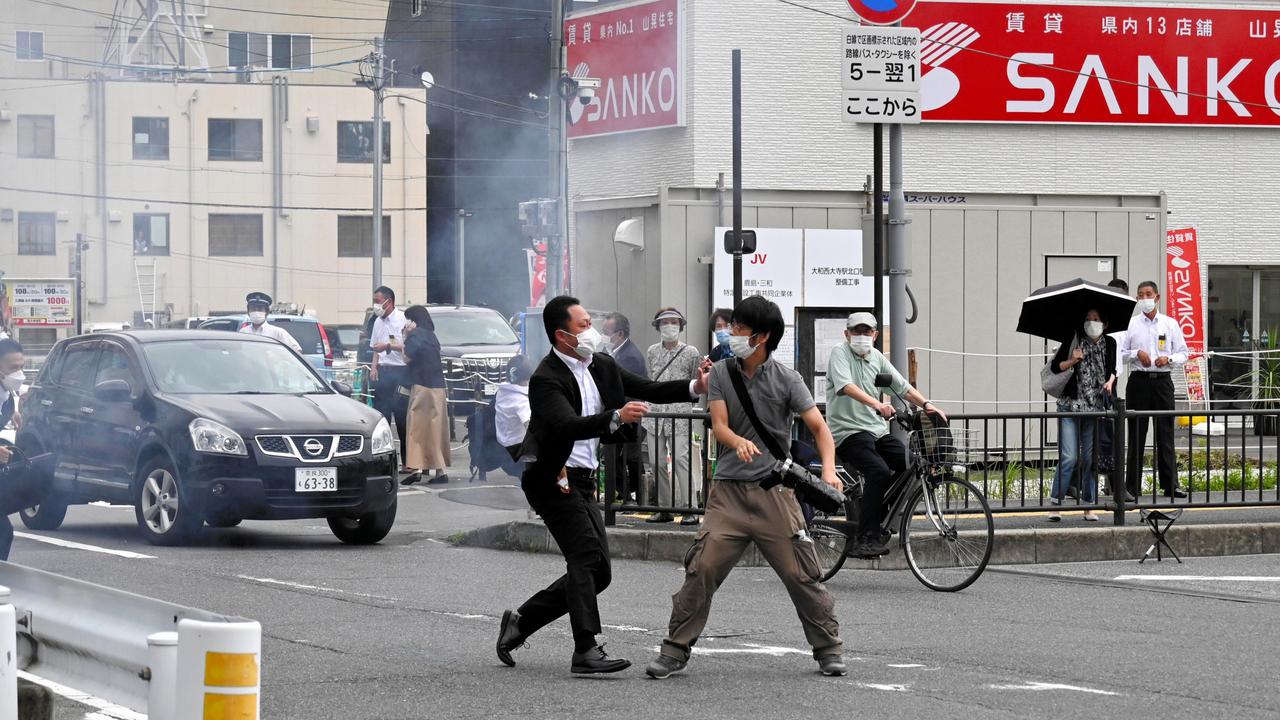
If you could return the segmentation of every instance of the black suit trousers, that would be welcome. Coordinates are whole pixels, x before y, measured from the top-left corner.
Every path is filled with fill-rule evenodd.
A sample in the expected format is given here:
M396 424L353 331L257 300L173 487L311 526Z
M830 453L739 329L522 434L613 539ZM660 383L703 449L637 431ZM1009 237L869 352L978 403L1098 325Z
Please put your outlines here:
M567 571L546 588L534 594L519 608L521 632L527 636L568 613L575 640L581 645L602 632L596 597L611 583L611 567L603 517L594 502L595 481L583 471L570 470L571 493L562 493L555 484L531 482L527 472L524 491L529 504L540 516L560 548L566 561Z
M1163 493L1171 492L1176 486L1176 463L1174 445L1174 417L1145 418L1129 419L1127 482L1129 493L1137 498L1141 485L1142 459L1144 455L1149 421L1154 422L1158 480ZM1136 372L1130 374L1128 385L1128 404L1130 410L1175 410L1174 389L1170 373Z

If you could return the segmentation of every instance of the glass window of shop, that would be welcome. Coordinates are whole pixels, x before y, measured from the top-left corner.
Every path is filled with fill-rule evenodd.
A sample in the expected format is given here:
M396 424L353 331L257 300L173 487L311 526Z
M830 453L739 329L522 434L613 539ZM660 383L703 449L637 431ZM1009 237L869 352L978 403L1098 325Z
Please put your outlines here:
M1268 368L1267 360L1280 364L1280 352L1267 352L1280 350L1280 267L1212 266L1208 268L1207 312L1208 316L1208 349L1218 354L1209 361L1213 398L1223 400L1237 398L1246 401L1257 396L1260 373ZM1234 356L1221 353L1240 353Z

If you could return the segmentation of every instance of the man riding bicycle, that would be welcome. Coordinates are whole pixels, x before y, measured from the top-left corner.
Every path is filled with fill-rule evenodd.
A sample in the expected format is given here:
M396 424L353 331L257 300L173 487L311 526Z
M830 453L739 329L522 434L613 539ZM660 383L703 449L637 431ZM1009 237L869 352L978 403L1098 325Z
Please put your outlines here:
M892 404L883 401L881 392L874 383L878 373L889 373L893 379L891 389L945 424L947 416L902 377L883 354L873 347L878 326L875 316L868 312L856 312L848 316L845 334L847 342L832 350L827 368L827 422L837 445L837 455L842 463L859 471L865 480L860 509L859 536L848 554L861 558L874 558L889 553L888 538L881 535L879 528L885 511L884 495L896 474L904 470L907 464L907 452L904 443L890 434L889 420L895 412Z

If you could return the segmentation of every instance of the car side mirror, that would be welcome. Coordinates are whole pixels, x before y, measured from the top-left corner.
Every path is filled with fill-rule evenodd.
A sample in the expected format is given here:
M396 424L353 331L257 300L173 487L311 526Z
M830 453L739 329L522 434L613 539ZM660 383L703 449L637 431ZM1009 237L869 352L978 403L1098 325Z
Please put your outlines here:
M330 383L332 387L336 392L345 397L351 397L353 394L353 389L349 384L335 380Z
M893 382L893 377L891 373L886 373L882 372L877 374L875 378L875 386L879 388L888 388L892 386Z
M113 403L127 402L131 399L133 392L132 388L127 381L120 379L110 379L97 384L94 390L94 394L97 399L104 402Z

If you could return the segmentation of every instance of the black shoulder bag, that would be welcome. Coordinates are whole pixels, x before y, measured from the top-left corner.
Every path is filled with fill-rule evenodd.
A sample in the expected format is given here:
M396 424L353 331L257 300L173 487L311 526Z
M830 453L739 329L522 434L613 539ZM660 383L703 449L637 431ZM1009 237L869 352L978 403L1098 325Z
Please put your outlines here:
M737 396L755 431L775 460L783 465L782 469L775 470L768 480L761 483L761 487L767 489L779 484L792 488L800 502L811 506L827 514L836 513L843 507L844 495L808 470L808 463L819 456L814 448L798 440L792 440L790 454L785 453L774 436L765 429L756 412L736 362L730 358L728 371Z

